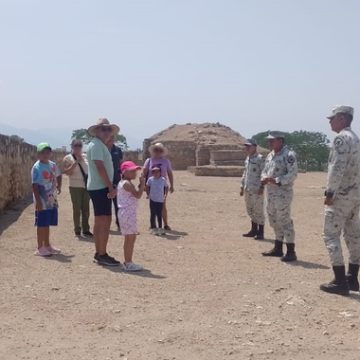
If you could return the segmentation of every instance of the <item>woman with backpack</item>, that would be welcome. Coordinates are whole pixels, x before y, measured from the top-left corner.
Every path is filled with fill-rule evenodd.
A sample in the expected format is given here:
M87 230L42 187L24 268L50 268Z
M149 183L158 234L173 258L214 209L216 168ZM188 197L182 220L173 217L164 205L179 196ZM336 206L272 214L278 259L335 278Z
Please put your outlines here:
M83 144L81 140L74 139L71 144L71 153L65 156L62 162L62 172L69 177L69 188L73 209L74 232L76 236L81 236L81 234L86 237L91 237L94 235L90 232L89 219L89 206L90 198L86 188L88 172L88 162L85 154L82 152Z

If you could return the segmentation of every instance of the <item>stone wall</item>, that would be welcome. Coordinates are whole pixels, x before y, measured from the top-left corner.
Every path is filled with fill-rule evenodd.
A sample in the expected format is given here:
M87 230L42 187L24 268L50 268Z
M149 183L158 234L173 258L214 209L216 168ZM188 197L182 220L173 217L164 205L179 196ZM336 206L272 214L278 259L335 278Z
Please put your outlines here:
M144 154L140 151L125 151L124 153L123 160L126 161L132 161L136 164L142 166L144 162L143 155Z
M196 165L196 144L192 142L188 141L167 141L163 143L167 150L167 156L172 163L172 165L175 170L186 170L188 167ZM151 140L145 138L144 145L144 159L148 158L150 154L148 150L151 144Z
M0 134L0 212L2 212L8 205L17 200L22 199L31 194L31 169L37 158L36 147L26 143L17 141L13 138L6 136ZM54 160L58 162L65 154L61 152L54 152Z

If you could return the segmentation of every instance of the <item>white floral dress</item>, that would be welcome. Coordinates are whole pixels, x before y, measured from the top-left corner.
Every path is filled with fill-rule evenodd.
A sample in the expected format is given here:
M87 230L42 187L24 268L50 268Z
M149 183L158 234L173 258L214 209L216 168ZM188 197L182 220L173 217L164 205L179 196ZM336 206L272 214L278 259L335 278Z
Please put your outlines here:
M126 180L121 180L117 188L117 192L118 214L119 222L122 235L134 235L138 234L137 220L137 216L138 200L134 195L124 189L124 184L130 182Z

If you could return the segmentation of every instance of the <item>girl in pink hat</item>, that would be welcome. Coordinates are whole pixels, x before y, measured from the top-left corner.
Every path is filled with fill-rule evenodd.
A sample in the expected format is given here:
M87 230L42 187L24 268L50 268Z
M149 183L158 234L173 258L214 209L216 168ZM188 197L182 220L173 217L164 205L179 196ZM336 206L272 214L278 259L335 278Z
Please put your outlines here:
M145 179L143 175L140 176L140 183L137 189L132 181L136 179L137 173L142 168L131 161L126 161L122 163L121 168L122 178L118 185L117 190L118 212L118 216L122 233L125 237L124 244L124 256L125 260L123 266L123 270L131 272L144 270L142 266L134 263L132 259L136 238L138 233L137 220L137 216L138 200L141 198L145 188Z

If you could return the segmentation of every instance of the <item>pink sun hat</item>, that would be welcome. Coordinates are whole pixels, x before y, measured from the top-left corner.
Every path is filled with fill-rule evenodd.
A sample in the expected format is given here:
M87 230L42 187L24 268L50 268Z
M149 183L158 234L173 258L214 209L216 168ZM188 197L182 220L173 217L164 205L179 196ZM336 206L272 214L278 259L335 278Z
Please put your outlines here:
M134 162L130 161L126 161L122 163L120 167L121 172L123 173L127 171L137 170L141 170L142 169L141 166L136 165Z

